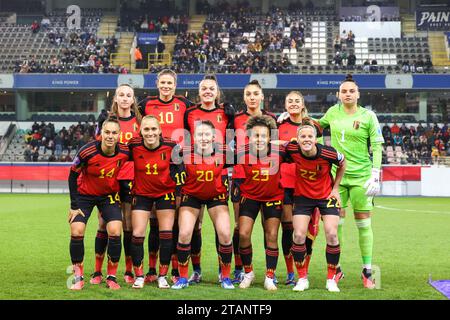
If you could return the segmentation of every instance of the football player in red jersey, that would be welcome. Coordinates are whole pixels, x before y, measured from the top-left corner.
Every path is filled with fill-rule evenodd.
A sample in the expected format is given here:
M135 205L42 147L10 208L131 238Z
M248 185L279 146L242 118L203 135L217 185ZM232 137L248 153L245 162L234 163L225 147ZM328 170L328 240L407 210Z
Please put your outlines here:
M194 135L194 146L184 146L182 156L186 178L185 184L182 188L182 201L179 213L179 235L177 249L180 277L171 289L182 289L189 286L188 277L188 271L189 257L191 253L191 240L195 225L201 211L202 204L206 206L214 225L219 242L218 251L219 259L222 275L222 287L226 289L234 289L230 276L232 253L232 244L230 230L230 215L229 217L227 191L222 174L224 167L226 167L227 149L222 143L215 144L215 127L210 121L206 120L196 124Z
M122 84L116 89L109 115L117 118L120 124L121 128L119 139L120 143L126 144L134 137L139 136L139 125L142 117L139 112L133 88L126 84ZM124 164L117 177L120 184L120 195L122 204L123 220L123 242L125 257L125 268L124 281L127 283L134 283L134 277L132 272L133 268L131 254L131 239L132 235L131 216L131 190L134 173L133 162L131 161ZM96 256L94 273L90 281L91 284L100 284L102 281L102 266L106 249L108 242L108 235L106 231L106 224L99 212L99 226L95 241L95 250ZM104 119L99 118L99 126L100 128Z
M283 163L281 166L281 183L285 191L283 207L283 213L281 221L282 225L282 245L283 253L287 270L287 274L286 285L295 285L294 261L289 249L292 247L293 234L292 215L293 195L296 177L295 174L295 164L291 163ZM297 91L292 91L285 97L285 107L289 117L279 125L279 138L282 144L292 141L296 141L297 137L297 130L303 119L309 116L305 105L303 95ZM312 215L308 229L308 233L306 241L307 255L305 259L305 267L308 272L309 264L312 252L312 245L319 228L320 213L317 208ZM316 128L318 133L318 137L322 136L320 127L317 123Z
M282 203L284 192L280 182L281 175L279 166L284 156L283 148L271 143L271 138L277 136L277 127L276 122L271 116L256 116L250 118L247 123L247 129L249 137L249 145L238 150L236 163L241 165L245 175L245 179L240 186L241 197L240 201L239 218L240 251L245 273L239 287L244 289L250 287L255 277L252 264L252 245L251 238L253 227L259 211L264 215L263 226L265 238L266 272L264 287L268 290L278 290L274 281L274 275L278 259L278 232L282 211Z
M244 102L246 106L246 110L236 114L234 118L235 140L235 149L238 150L249 144L246 126L249 118L253 116L267 115L276 120L275 115L264 110L260 110L264 100L264 96L262 88L257 80L252 80L244 89ZM239 252L239 213L240 191L239 186L245 179L245 173L241 165L235 165L233 171L231 189L231 199L233 203L235 222L235 226L233 236L233 243L235 262L234 278L233 283L240 283L242 280L244 275L242 263Z
M234 110L232 106L226 103L220 103L221 99L220 91L217 80L214 75L206 75L199 85L199 93L200 103L188 109L185 115L185 126L186 132L189 136L185 142L188 145L188 141L193 142L193 135L196 124L205 120L209 120L215 127L215 141L224 145L227 140L227 129L233 129L233 124ZM201 232L201 228L204 210L202 208L192 238L192 247L191 256L193 267L193 273L189 279L189 283L199 283L201 280L201 247L202 243ZM222 174L228 178L228 170L225 168ZM219 242L216 233L216 248L218 249ZM219 280L221 278L219 273Z
M175 94L177 82L177 74L173 71L169 69L165 69L158 73L156 83L159 94L158 96L150 96L140 102L140 110L143 115L151 115L155 116L159 123L161 128L163 137L172 140L181 145L184 143L184 116L187 109L195 104L183 97ZM146 275L145 282L149 283L157 280L156 266L157 262L159 245L158 226L158 220L153 210L150 219L150 230L148 240L149 262L149 270ZM177 184L176 197L177 208L178 210L181 199L179 194L184 176L180 173L176 173ZM176 283L176 278L179 276L175 250L172 255L172 281ZM175 216L175 221L173 231L173 249L175 249L178 237L178 224Z
M177 171L177 166L171 162L172 151L176 145L173 141L163 138L161 128L157 119L151 115L147 115L141 120L141 137L132 139L129 143L130 153L134 163L135 177L133 189L132 222L133 229L132 250L133 263L136 277L133 287L138 289L143 288L144 284L143 262L144 252L143 244L147 227L152 209L155 204L159 228L160 262L158 281L158 287L162 289L170 288L166 278L172 253L172 229L174 224L176 203L175 202L175 193L176 183L173 177Z
M326 257L328 268L326 287L329 292L339 292L337 274L337 269L339 264L340 250L339 241L337 235L340 201L339 186L345 171L345 161L344 156L333 148L321 145L316 142L317 133L315 125L306 118L298 128L297 140L286 145L286 158L296 164L296 180L294 194L293 215L294 237L291 251L298 271L299 279L293 290L298 291L303 291L309 288L309 284L305 262L307 252L305 243L310 216L316 208L319 208L324 224L327 245L326 250ZM336 176L334 180L331 174L333 164L337 167Z
M102 141L94 141L87 144L80 149L74 161L70 171L69 182L71 205L68 218L71 230L70 253L75 277L74 282L70 289L75 290L81 290L84 285L83 263L84 257L84 237L87 221L96 205L105 222L108 236L108 263L106 284L109 289L121 289L116 279L116 275L121 252L122 217L119 192L120 188L117 178L118 173L123 165L129 158L129 151L126 145L118 144L120 132L120 125L116 119L108 119L103 122L101 133Z

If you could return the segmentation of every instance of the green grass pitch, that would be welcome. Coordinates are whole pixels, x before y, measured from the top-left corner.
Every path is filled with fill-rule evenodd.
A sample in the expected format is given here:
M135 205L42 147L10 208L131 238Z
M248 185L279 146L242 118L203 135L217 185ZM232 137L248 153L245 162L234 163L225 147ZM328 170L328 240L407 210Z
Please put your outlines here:
M381 289L372 291L362 288L360 277L361 263L356 226L351 215L346 218L344 229L344 240L341 257L341 263L346 277L340 284L341 292L336 294L328 293L325 289L326 266L324 249L325 245L322 229L315 244L310 270L310 290L303 293L294 292L283 284L286 274L284 260L281 254L278 264L277 276L280 281L278 292L267 292L263 287L265 261L262 240L261 223L257 221L253 237L254 262L256 277L256 282L252 288L245 290L237 288L233 291L222 290L217 283L217 258L215 252L214 235L210 218L204 215L202 262L204 282L179 291L158 289L155 285L148 285L141 290L134 290L119 277L122 289L118 291L109 291L104 284L95 287L87 282L82 292L72 292L67 289L66 282L70 275L65 272L70 265L69 248L69 226L67 222L69 199L67 195L0 195L1 208L0 215L0 299L167 299L171 300L192 299L321 299L446 299L426 283L430 273L434 279L450 279L450 253L449 249L450 223L450 200L446 198L378 198L372 224L374 229L374 264L381 268ZM94 260L94 239L98 220L95 213L89 221L85 241L85 267L86 279L93 272ZM123 275L124 262L122 258L118 274Z

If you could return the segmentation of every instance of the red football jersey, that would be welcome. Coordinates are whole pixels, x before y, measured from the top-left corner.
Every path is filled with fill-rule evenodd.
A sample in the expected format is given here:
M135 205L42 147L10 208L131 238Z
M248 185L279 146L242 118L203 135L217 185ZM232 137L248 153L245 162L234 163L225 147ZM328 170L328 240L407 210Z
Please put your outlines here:
M292 121L291 119L286 119L279 127L279 139L288 142L293 141L297 141L297 132L298 126L302 123L297 123ZM295 163L281 163L281 185L285 188L295 188L296 175L295 174Z
M235 150L239 150L247 145L249 140L248 137L246 127L248 120L251 116L247 111L243 111L236 114L234 118L235 140ZM240 165L236 165L233 169L233 179L245 179L245 173ZM276 122L276 116L273 114L262 109L262 114L264 115L271 116Z
M139 138L134 138L129 142L130 156L134 163L134 182L132 192L133 195L148 196L146 197L157 198L175 191L176 184L172 177L177 173L177 167L171 162L172 150L176 145L173 141L163 138L160 142L160 146L152 150L147 148L144 144L143 140L140 136Z
M317 153L315 157L309 158L303 155L297 142L289 142L286 147L286 153L287 159L291 159L296 165L296 182L294 196L303 196L312 199L318 199L322 200L327 198L331 192L334 182L331 173L331 169L333 164L340 166L344 160L343 154L337 152L334 148L317 144Z
M107 156L102 153L100 141L94 141L87 144L80 149L71 167L71 170L82 174L78 184L78 192L83 195L104 196L118 192L120 188L117 176L124 163L129 160L129 150L127 146L123 144L118 144L114 156Z
M282 145L280 147L271 145L268 155L262 158L258 157L246 147L244 151L239 151L237 157L237 163L245 163L241 165L245 175L245 181L240 186L240 190L243 197L258 201L275 201L282 200L284 196L284 191L280 183L281 175L280 168L280 164L285 156Z
M130 117L126 118L119 117L118 119L120 124L121 131L119 139L119 143L127 144L132 138L140 136L139 131L139 125L136 118L133 113ZM117 180L134 180L134 165L132 161L127 161L121 169L118 175Z
M200 104L198 104L186 110L184 122L184 127L189 133L191 137L191 143L193 144L194 135L194 131L196 126L196 122L204 120L209 120L215 125L216 139L215 143L226 144L226 128L232 128L232 126L229 122L228 116L225 115L224 109L222 105L217 105L214 109L210 110L206 110L202 108Z
M183 148L182 157L184 165L184 169L186 174L185 183L182 189L182 193L193 196L202 200L208 200L223 194L227 194L227 189L224 182L222 171L227 165L225 164L227 151L225 145L218 145L215 152L209 156L203 156L197 153L194 146L186 146Z
M161 126L163 137L170 139L182 145L184 138L184 116L187 109L188 108L195 105L191 101L181 96L174 96L171 100L166 102L162 100L157 96L153 96L147 98L142 101L140 109L143 116L148 115L152 115L157 118Z

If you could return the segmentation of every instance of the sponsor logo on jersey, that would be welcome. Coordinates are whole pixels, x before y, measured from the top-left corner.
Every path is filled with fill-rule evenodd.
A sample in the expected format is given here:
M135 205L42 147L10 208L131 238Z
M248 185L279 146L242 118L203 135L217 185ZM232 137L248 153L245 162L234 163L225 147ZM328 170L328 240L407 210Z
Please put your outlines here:
M353 128L356 130L358 130L360 126L360 121L356 120L353 122Z

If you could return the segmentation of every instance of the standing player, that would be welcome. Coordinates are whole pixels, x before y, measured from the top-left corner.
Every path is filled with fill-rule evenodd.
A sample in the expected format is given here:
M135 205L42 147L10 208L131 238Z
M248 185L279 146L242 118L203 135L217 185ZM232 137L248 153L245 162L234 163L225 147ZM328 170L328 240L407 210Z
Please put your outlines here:
M236 114L234 118L235 140L235 149L238 150L243 149L248 143L248 138L246 126L250 117L255 116L267 115L276 120L276 116L260 108L264 100L264 96L262 88L257 80L252 80L244 89L244 102L246 106L246 110ZM245 179L245 173L241 165L235 165L233 171L231 189L231 199L233 203L235 220L235 226L233 236L233 243L235 262L234 278L232 282L237 283L242 281L244 274L242 270L242 261L239 252L239 218L240 196L240 191L239 186Z
M156 86L160 95L146 98L140 104L140 108L142 115L153 115L158 121L161 128L163 137L172 140L183 146L184 138L184 117L186 110L195 104L183 97L175 95L177 80L177 74L173 71L169 69L165 69L157 74ZM157 277L156 272L156 266L159 246L158 239L158 221L153 211L150 217L150 229L148 241L149 261L149 270L144 281L149 282L156 281ZM176 278L179 276L176 258L176 252L173 252L172 259L172 281L176 283ZM176 177L177 181L176 202L178 209L181 200L179 193L183 178L178 172ZM176 243L178 236L178 224L175 217L173 232L173 240L174 238L173 249L175 250Z
M96 205L105 222L108 236L108 262L106 283L108 288L115 289L121 289L116 279L116 275L121 252L122 217L119 192L120 188L117 178L118 173L123 165L129 158L129 152L126 145L118 144L120 132L120 126L117 120L108 119L103 122L101 132L102 141L94 141L87 144L80 149L72 165L68 181L70 190L71 206L69 213L69 220L71 231L70 252L75 278L74 283L70 289L75 290L81 290L84 285L83 261L84 257L84 237L87 221ZM78 185L78 177L81 177Z
M358 86L349 74L340 86L338 94L340 102L329 109L319 121L323 128L331 127L331 145L346 157L347 163L347 169L340 185L340 195L342 202L341 218L338 231L340 244L342 241L342 231L345 215L345 209L350 199L354 213L355 220L359 233L359 241L363 265L362 276L364 288L375 289L371 271L373 243L373 233L371 225L371 212L373 208L373 198L380 190L380 176L383 136L375 113L358 105L359 93ZM373 155L373 160L371 160L369 152L369 144Z
M294 262L290 250L292 246L293 234L292 213L293 199L296 177L295 168L295 164L291 163L281 163L281 184L284 189L283 213L281 218L282 230L282 248L288 274L285 285L295 285ZM308 113L304 101L303 95L297 91L292 91L286 96L285 103L286 112L290 116L279 125L279 138L283 144L292 141L297 141L297 133L298 127L304 118L308 117ZM306 242L307 254L305 260L305 267L308 272L312 251L312 244L318 232L320 213L316 208L311 216ZM316 125L318 137L322 135L319 124Z
M199 85L199 93L200 103L188 109L185 114L185 122L184 127L191 137L190 139L184 141L187 146L189 140L193 144L194 132L197 123L207 120L211 122L215 128L215 142L222 144L226 144L226 139L227 129L233 129L233 124L234 110L232 106L226 103L220 103L221 99L220 91L217 80L214 75L206 75ZM203 207L200 211L199 218L192 236L192 248L191 257L194 271L189 280L190 283L199 283L201 280L201 247L202 243L201 232L201 228L203 216ZM222 174L228 178L228 172L225 168ZM216 235L216 249L219 243Z
M222 281L221 286L226 289L235 289L230 278L231 261L233 252L230 230L230 218L228 208L227 190L223 180L222 172L226 164L226 147L222 144L215 144L215 129L213 124L207 120L196 123L194 134L194 146L184 146L182 157L186 174L186 180L182 190L182 201L179 213L179 235L177 247L180 277L172 289L181 289L188 286L188 265L191 252L191 241L195 225L201 211L202 204L206 206L213 223L219 241L218 250L219 259L222 275Z
M247 129L249 137L249 145L238 151L236 164L241 164L245 177L240 187L241 196L239 214L239 226L240 246L239 250L244 267L245 273L239 287L244 289L250 287L255 277L252 264L252 256L253 252L251 238L253 227L257 216L260 210L264 217L263 222L265 241L266 273L264 284L266 290L278 290L273 280L278 260L278 232L282 211L283 190L280 184L281 174L279 168L280 160L283 156L279 151L279 147L270 143L271 138L277 129L276 121L271 116L256 116L250 118L247 123Z
M326 250L326 257L328 268L326 288L331 292L339 292L337 271L340 254L340 248L337 236L337 231L339 220L339 185L345 170L345 163L344 156L331 147L327 147L316 143L317 132L314 124L305 119L298 128L297 141L290 142L286 147L286 158L292 160L295 166L294 171L296 175L294 195L293 216L294 238L291 250L298 271L299 279L293 291L303 291L309 288L306 261L307 249L305 244L307 231L311 216L318 207L323 220L327 243ZM331 174L332 164L337 166L336 178L333 182Z
M118 118L121 129L119 140L120 143L127 144L130 139L139 135L139 127L141 116L138 110L133 88L128 85L123 84L116 89L109 115ZM131 190L134 173L133 162L129 161L124 164L117 177L120 184L120 194L123 217L123 243L125 255L125 267L124 282L133 284L134 280L131 252L131 239L132 235L131 216ZM102 266L106 249L108 242L108 235L106 231L106 224L99 212L99 226L95 241L95 248L96 256L94 273L90 281L91 284L100 284L102 281ZM99 118L99 128L101 128L104 118Z
M133 229L132 248L133 263L136 276L133 288L143 288L144 284L143 262L144 252L143 244L147 227L152 209L155 204L159 228L160 262L158 281L159 288L164 289L170 288L166 278L172 252L172 231L175 215L175 190L176 184L173 178L177 170L176 166L171 163L172 151L176 144L170 140L161 137L161 128L155 116L148 115L143 118L141 124L141 137L132 139L129 143L130 155L134 162L135 176L133 189L132 222Z

